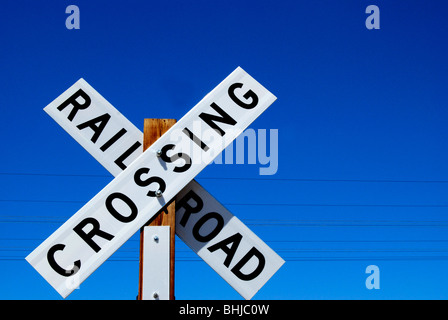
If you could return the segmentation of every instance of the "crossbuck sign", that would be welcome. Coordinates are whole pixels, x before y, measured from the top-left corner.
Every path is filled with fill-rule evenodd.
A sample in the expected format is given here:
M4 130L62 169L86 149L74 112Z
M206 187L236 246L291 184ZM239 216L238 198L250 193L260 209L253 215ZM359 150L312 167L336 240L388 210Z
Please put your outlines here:
M176 233L184 241L246 299L250 299L285 262L193 179L205 167L264 111L275 101L275 97L241 68L237 68L148 149L143 154L141 149L143 134L98 93L82 79L75 84L44 109L51 116L85 148L116 178L110 183L29 255L25 259L65 298L75 289L69 280L76 277L78 284L83 281L175 196L176 200Z

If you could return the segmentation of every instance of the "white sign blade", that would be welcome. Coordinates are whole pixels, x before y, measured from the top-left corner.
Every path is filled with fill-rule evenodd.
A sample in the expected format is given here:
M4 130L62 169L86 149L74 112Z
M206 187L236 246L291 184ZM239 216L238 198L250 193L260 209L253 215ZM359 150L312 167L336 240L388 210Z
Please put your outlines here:
M251 299L258 291L277 271L285 261L279 256L237 218L215 199L208 194L197 182L193 181L176 196L176 232L179 237L239 293L246 299Z
M91 200L26 258L31 265L64 297L71 293L74 289L73 285L67 285L67 280L75 276L80 284L170 200L264 111L276 100L274 96L241 68L237 68L178 122ZM201 140L207 131L211 142ZM89 127L98 127L95 123L83 124ZM189 139L179 139L182 132ZM156 156L160 150L160 157Z
M137 128L82 78L73 85L47 106L44 110L114 176L116 176L120 173L142 153L142 145L143 135L141 131Z

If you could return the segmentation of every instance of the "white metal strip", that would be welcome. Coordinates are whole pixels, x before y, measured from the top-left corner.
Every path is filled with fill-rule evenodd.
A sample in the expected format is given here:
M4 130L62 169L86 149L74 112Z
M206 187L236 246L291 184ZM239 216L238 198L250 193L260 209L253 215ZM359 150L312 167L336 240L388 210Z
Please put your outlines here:
M142 300L169 300L170 294L170 226L148 226L144 227L143 242L143 268L142 291Z

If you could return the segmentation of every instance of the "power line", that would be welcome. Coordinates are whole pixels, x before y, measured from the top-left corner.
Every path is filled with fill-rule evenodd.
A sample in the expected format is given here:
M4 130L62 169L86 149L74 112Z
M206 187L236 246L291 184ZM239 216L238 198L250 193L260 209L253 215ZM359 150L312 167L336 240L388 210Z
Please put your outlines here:
M448 256L405 256L399 257L393 256L395 257L339 257L335 258L333 257L329 258L325 257L303 257L285 258L286 261L295 262L293 261L300 262L328 261L334 262L339 261L343 262L344 261L376 261L374 260L381 261L409 261L407 260L414 261L414 260L421 261L426 261L437 260L435 261L444 260L444 261L448 260Z
M68 174L48 173L17 173L0 172L0 175L7 176L34 176L55 177L79 177L100 178L114 178L110 175L106 175L88 174Z
M359 239L345 240L333 239L335 240L266 240L265 243L447 243L448 239L395 239L387 240L383 239L375 240L365 239L361 240ZM46 238L0 238L0 241L44 241ZM130 239L126 242L138 242L141 240L135 239ZM180 244L184 243L179 239L175 239Z
M379 226L383 227L388 226L407 226L411 227L418 226L422 226L437 227L448 226L448 221L408 220L354 220L350 219L332 220L307 220L303 219L299 220L287 219L246 219L244 220L248 225L257 226L276 226L274 227L282 226L286 227L301 226L366 226L370 227L375 226Z
M418 256L386 257L376 257L371 257L297 257L283 258L289 262L337 262L360 261L448 261L448 256ZM137 262L140 260L137 258L110 258L105 262ZM0 261L17 261L22 262L26 259L20 257L0 257ZM203 260L199 258L187 258L183 259L176 259L176 262L203 262Z
M288 203L228 203L223 205L232 206L282 206L305 207L408 207L417 208L448 207L448 204L310 204Z
M416 240L409 239L399 240L395 239L389 240L362 240L357 239L353 240L269 240L265 243L440 243L444 243L448 242L448 239L437 240L431 239L414 239Z
M264 178L242 177L198 177L197 180L237 180L260 181L281 181L304 182L349 182L372 183L448 183L448 180L405 180L383 179L322 179L300 178ZM9 172L0 172L0 175L7 176L34 176L57 177L75 177L98 178L112 178L112 175L92 174L73 174L51 173L31 173Z
M413 249L415 248L407 249L402 248L382 249L357 249L349 248L345 249L315 248L304 248L296 249L298 248L287 249L277 248L273 248L276 252L289 254L292 253L314 253L318 254L325 253L389 253L437 253L448 252L448 248L446 249L442 248L442 249L429 248L425 249ZM0 246L0 252L30 252L35 248L17 247L7 247L1 248ZM184 250L176 250L176 254L186 254L186 256L181 256L177 258L188 258L188 256L193 255L194 251ZM126 249L120 248L121 253L125 252L130 253L139 253L140 248L132 248Z
M389 219L385 220L369 219L275 219L259 218L257 219L242 219L244 222L256 224L259 223L266 224L270 223L274 224L279 223L292 223L319 223L323 222L334 223L348 222L359 223L398 223L402 224L423 223L430 223L439 224L448 223L448 220L403 220ZM17 218L32 219L36 218L46 220L56 220L57 222L64 221L64 219L68 219L71 217L46 215L45 216L39 215L0 215L0 219L6 219L10 218L13 219Z
M387 207L410 208L444 208L448 207L448 204L328 204L306 203L225 203L222 205L229 206L281 206L304 207ZM0 199L0 202L6 202L29 203L87 203L88 200L84 201L80 200L57 200L23 199Z
M434 221L416 220L412 221L408 220L295 220L279 219L275 220L261 219L244 220L248 226L267 227L347 227L448 227L448 221ZM0 216L0 223L62 223L66 221L63 217L35 216Z
M24 199L0 199L0 202L9 202L28 203L86 203L89 201L73 200L42 200Z

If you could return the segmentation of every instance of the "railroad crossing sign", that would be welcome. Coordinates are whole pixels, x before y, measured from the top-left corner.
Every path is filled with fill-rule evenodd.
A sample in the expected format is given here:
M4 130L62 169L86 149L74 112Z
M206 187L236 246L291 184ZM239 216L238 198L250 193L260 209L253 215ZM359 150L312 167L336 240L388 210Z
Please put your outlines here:
M101 191L30 254L25 258L65 299L75 288L69 282L75 277L80 284L140 228L174 198L176 199L176 234L246 299L250 299L284 263L282 259L193 179L206 166L263 112L275 101L275 97L241 68L237 68L159 139L144 152L141 147L143 134L85 81L81 79L46 107L44 110L105 167L116 178Z

